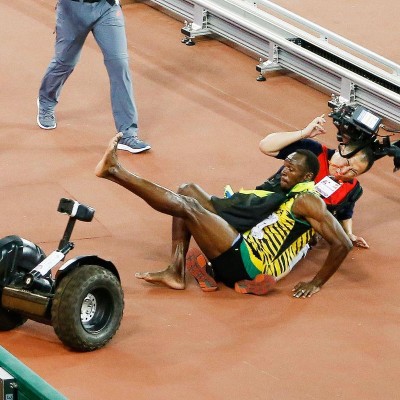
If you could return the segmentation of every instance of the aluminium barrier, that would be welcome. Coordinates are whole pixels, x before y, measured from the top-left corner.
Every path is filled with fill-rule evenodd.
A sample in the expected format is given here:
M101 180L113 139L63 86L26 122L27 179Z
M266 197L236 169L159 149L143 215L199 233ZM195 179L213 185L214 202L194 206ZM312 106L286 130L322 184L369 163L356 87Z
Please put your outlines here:
M185 37L182 41L187 45L193 45L196 37L207 35L218 36L250 53L260 60L256 68L259 73L258 80L264 80L268 71L282 69L290 71L333 94L337 103L348 103L353 102L362 105L395 124L400 124L400 65L393 62L283 8L268 0L151 0L146 3L154 4L186 21L181 30Z

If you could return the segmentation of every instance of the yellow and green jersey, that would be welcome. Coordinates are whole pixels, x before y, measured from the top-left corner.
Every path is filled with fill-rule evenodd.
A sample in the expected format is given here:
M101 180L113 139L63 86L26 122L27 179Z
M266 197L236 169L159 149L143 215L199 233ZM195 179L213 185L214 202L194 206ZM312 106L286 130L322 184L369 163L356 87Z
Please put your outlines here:
M240 249L243 261L247 272L251 278L261 273L272 275L279 278L287 274L301 252L310 240L314 232L309 223L305 220L298 219L292 214L291 209L294 201L297 196L302 193L309 192L316 194L314 190L314 182L302 182L294 187L291 191L287 201L280 205L280 207L268 217L249 230L243 233L243 239Z

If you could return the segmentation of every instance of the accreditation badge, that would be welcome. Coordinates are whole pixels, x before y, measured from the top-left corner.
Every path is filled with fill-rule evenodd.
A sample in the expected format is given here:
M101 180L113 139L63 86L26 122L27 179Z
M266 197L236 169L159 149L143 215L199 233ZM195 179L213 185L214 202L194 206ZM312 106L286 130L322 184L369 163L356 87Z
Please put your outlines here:
M315 189L320 193L321 197L322 195L325 199L329 197L340 188L341 184L335 181L335 180L328 176L326 176L320 181L315 185Z

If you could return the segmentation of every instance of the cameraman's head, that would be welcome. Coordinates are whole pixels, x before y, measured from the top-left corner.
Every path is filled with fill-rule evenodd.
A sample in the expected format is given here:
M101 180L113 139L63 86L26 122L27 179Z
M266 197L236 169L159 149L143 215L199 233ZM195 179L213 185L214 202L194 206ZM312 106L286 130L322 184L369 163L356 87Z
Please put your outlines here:
M362 132L360 135L360 133L357 129L352 126L345 126L347 127L340 126L337 133L337 140L341 143L346 144L346 145L351 143L352 142L357 141L357 142L362 140Z
M372 149L368 146L361 149L351 157L349 158L342 157L340 154L346 155L359 147L359 144L352 143L354 144L341 145L340 153L338 150L336 151L329 161L329 173L338 180L345 181L349 181L366 172L371 168L374 162L374 154Z

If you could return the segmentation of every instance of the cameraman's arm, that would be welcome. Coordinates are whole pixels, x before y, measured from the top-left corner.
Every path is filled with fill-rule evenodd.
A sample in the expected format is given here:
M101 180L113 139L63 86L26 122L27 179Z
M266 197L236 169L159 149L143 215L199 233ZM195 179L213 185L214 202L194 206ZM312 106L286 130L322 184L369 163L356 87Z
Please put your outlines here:
M358 247L365 248L369 248L369 246L365 240L364 238L354 235L352 231L352 218L348 219L339 221L350 240L352 241L353 245Z
M334 214L342 226L344 230L352 242L354 246L362 248L370 248L364 238L357 236L353 234L352 218L356 201L360 198L363 192L361 187L359 183L351 191L343 202L339 204Z
M308 138L312 138L320 134L326 133L323 126L325 122L324 115L316 118L303 129L301 130L289 132L277 132L269 134L265 138L260 141L259 147L261 152L269 156L276 157L279 151L285 147L299 140Z

